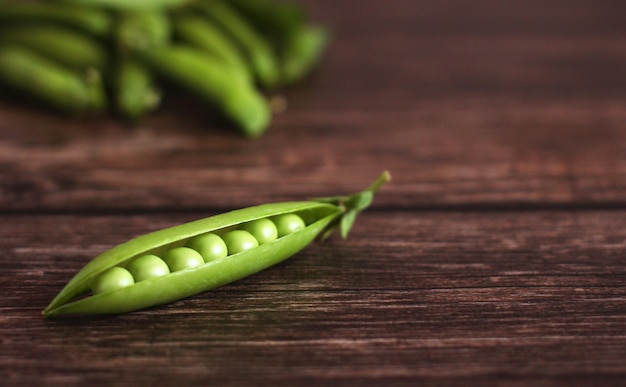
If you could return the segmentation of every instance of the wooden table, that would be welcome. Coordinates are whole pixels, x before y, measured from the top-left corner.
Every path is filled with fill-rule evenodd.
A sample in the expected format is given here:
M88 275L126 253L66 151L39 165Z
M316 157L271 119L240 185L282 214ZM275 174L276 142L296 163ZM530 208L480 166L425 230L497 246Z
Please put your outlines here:
M168 100L162 109L133 128L114 118L71 120L7 100L0 104L0 245L2 272L0 279L0 377L4 385L410 385L421 384L480 385L623 385L626 381L626 47L624 1L512 0L366 2L318 0L309 2L314 17L333 28L333 43L317 72L307 81L286 91L288 111L276 117L268 134L258 140L245 140L207 109L189 101ZM348 240L337 237L313 245L286 262L234 284L161 307L115 317L43 319L41 311L73 274L95 255L135 236L179 223L254 204L348 193L364 188L386 168L395 180L380 191L372 208L360 216Z

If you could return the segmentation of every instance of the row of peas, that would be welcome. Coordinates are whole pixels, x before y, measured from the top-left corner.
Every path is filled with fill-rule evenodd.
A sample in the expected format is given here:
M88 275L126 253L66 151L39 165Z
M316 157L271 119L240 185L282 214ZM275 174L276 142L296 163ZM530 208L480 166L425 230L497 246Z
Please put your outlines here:
M176 247L169 250L161 257L151 254L143 255L132 259L124 267L118 266L109 269L96 277L91 286L92 294L98 294L129 286L139 282L166 275L178 271L196 268L206 263L248 250L270 242L304 228L306 224L301 217L292 213L279 215L271 218L263 218L251 221L221 235L211 232L202 234L191 238L181 247Z
M91 115L111 111L131 121L136 121L158 108L163 96L175 93L192 95L206 107L225 118L248 137L258 137L267 130L276 111L284 110L286 100L279 95L284 88L304 78L314 67L326 46L328 34L324 27L311 23L303 6L287 0L58 0L38 1L0 0L0 97L17 98L75 116Z

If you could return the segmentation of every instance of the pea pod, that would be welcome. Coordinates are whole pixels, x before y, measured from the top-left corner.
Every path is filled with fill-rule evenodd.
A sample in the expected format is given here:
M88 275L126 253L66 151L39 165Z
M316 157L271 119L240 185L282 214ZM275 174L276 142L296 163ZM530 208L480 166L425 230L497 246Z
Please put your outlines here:
M286 36L281 52L281 58L283 82L289 84L294 83L300 80L308 74L319 60L329 40L329 34L325 27L309 25L305 25L295 30L290 34Z
M147 113L156 109L161 101L161 92L154 82L153 75L143 63L133 56L123 57L118 58L115 76L115 100L118 111L123 117L131 121L136 121Z
M274 43L281 72L280 85L293 84L308 75L319 60L325 49L329 40L329 32L325 27L308 23L306 11L302 5L274 0L230 0L230 4L249 20L261 33Z
M181 44L147 50L141 53L142 59L159 75L169 80L174 84L192 92L200 97L211 105L216 107L227 117L231 120L249 137L256 137L261 135L267 128L271 119L271 113L264 97L257 91L246 77L236 70L198 48Z
M102 71L106 69L108 60L108 53L97 40L69 28L52 25L40 24L36 26L26 25L15 25L0 29L0 42L30 49L67 66L81 70L92 67Z
M2 25L22 25L29 24L36 25L42 22L66 26L100 37L108 36L111 32L113 24L111 17L106 11L94 7L80 6L55 2L30 2L26 3L18 2L0 1L0 21Z
M170 19L166 13L162 11L135 11L121 12L118 16L118 20L116 30L118 47L125 52L141 49L145 50L154 47L163 46L170 43L171 31Z
M373 194L379 187L390 179L390 175L386 172L366 190L353 195L299 202L272 203L233 211L154 232L119 245L95 258L76 274L43 312L46 317L69 314L113 314L129 312L177 300L227 284L263 270L288 258L304 248L319 236L326 236L337 227L341 228L342 236L346 236L355 216L370 204ZM200 254L193 249L198 238L206 235L213 236L217 235L228 244L228 254L200 262L194 257ZM158 274L134 283L127 269L132 270L138 260L155 261L155 257L165 257L171 272L159 269ZM263 219L275 220L281 230L260 244L248 230L258 230L258 222ZM179 270L173 267L180 265L180 258L186 254L191 256L190 264ZM301 219L301 224L286 225L288 217ZM244 241L251 239L255 242L246 248ZM346 216L353 219L347 222L342 221ZM236 232L246 237L241 239Z
M208 53L217 58L234 69L238 70L247 77L252 78L246 63L240 52L232 43L222 30L205 18L191 14L178 14L173 17L173 27L175 36L182 41L203 49Z
M172 8L183 6L192 0L60 0L63 2L86 6L100 7L117 10L148 10Z
M282 36L290 34L291 31L299 28L306 23L308 15L304 7L300 4L291 2L271 0L229 0L229 3L256 26L260 30L268 34L273 38L279 38Z
M208 18L222 29L240 49L245 58L249 61L251 72L256 75L259 81L263 86L271 88L276 86L279 80L280 74L276 57L269 42L259 33L253 25L234 8L231 5L228 1L212 0L205 0L189 5L200 14Z
M137 51L144 51L152 48L165 46L170 43L171 33L170 21L165 12L159 11L127 11L118 13L116 31L117 55L116 59L117 63L113 86L116 105L119 113L128 120L135 121L147 113L157 108L161 99L161 90L156 84L155 77L146 64L138 58Z
M0 48L0 82L4 83L17 91L33 97L40 101L48 104L59 110L71 113L80 114L103 111L106 107L106 98L103 85L99 73L91 68L84 76L68 69L36 53L21 47L5 46Z

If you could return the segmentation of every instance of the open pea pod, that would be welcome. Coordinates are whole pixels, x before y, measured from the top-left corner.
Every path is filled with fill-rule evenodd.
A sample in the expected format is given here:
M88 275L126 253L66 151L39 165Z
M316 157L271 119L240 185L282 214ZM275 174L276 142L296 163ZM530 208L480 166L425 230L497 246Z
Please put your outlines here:
M367 189L357 194L309 201L274 203L245 208L161 230L131 240L107 251L95 258L76 274L43 312L46 317L70 314L113 314L129 312L177 300L230 283L265 269L288 258L304 248L319 236L326 236L335 228L340 227L342 236L346 236L355 216L370 204L373 193L384 183L390 179L390 175L386 172ZM223 254L218 257L209 257L195 242L208 235L225 247ZM143 267L141 274L134 269L146 256L150 262L157 262L163 271Z

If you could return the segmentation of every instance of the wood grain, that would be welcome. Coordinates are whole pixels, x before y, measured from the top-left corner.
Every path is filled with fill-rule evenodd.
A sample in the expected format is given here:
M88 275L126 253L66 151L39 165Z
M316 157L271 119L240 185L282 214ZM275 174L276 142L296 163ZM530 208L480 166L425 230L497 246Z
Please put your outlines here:
M619 386L626 384L626 57L623 21L626 3L616 0L405 1L373 2L309 0L312 17L331 26L333 42L319 69L308 80L283 92L289 109L276 117L268 135L253 141L242 138L212 111L182 96L167 98L162 109L133 128L113 117L73 120L5 99L0 102L0 269L0 379L3 385L164 385L413 386L418 385ZM349 238L316 243L284 263L236 283L171 304L121 316L47 320L39 313L63 286L90 258L134 236L231 209L260 203L350 193L366 187L384 169L390 170L395 180L380 191L371 209L360 216Z
M397 181L382 203L402 207L524 205L623 205L626 194L626 85L622 25L613 8L585 1L569 7L564 1L534 2L535 9L518 0L501 7L483 0L457 14L449 12L455 1L357 5L353 2L314 2L315 16L329 24L335 33L331 49L314 77L298 87L284 91L290 103L287 113L277 116L268 135L254 142L242 138L205 108L186 101L169 101L165 109L133 128L113 119L70 121L15 104L0 104L0 211L38 211L155 209L169 207L207 210L355 191L368 184L383 169L390 169Z
M407 385L419 380L457 383L469 377L480 383L509 381L610 384L625 379L626 331L626 214L622 211L546 211L534 212L364 213L350 239L315 244L283 264L231 285L169 305L122 316L57 320L44 320L38 313L71 275L92 256L129 236L190 219L188 214L120 216L11 215L0 227L0 248L6 252L0 284L8 295L0 301L2 349L0 368L16 381L31 383L70 381L79 383L126 384L143 381L166 385L184 379L185 383L238 384L336 384L355 383ZM147 373L136 371L148 366Z
M24 118L14 126L40 127L23 136L4 126L4 140L0 146L0 209L5 210L104 210L146 209L168 207L196 209L223 209L271 201L290 200L352 192L367 186L383 169L390 169L395 181L380 202L389 206L501 205L505 203L594 205L600 203L623 206L626 195L626 134L626 105L607 106L600 102L560 103L473 102L470 107L458 100L421 105L423 110L416 111L352 113L348 111L329 114L319 110L292 111L280 118L270 134L253 142L220 132L202 132L200 127L174 130L175 117L154 117L162 128L131 131L110 122L100 128L67 128L62 125L37 125Z

